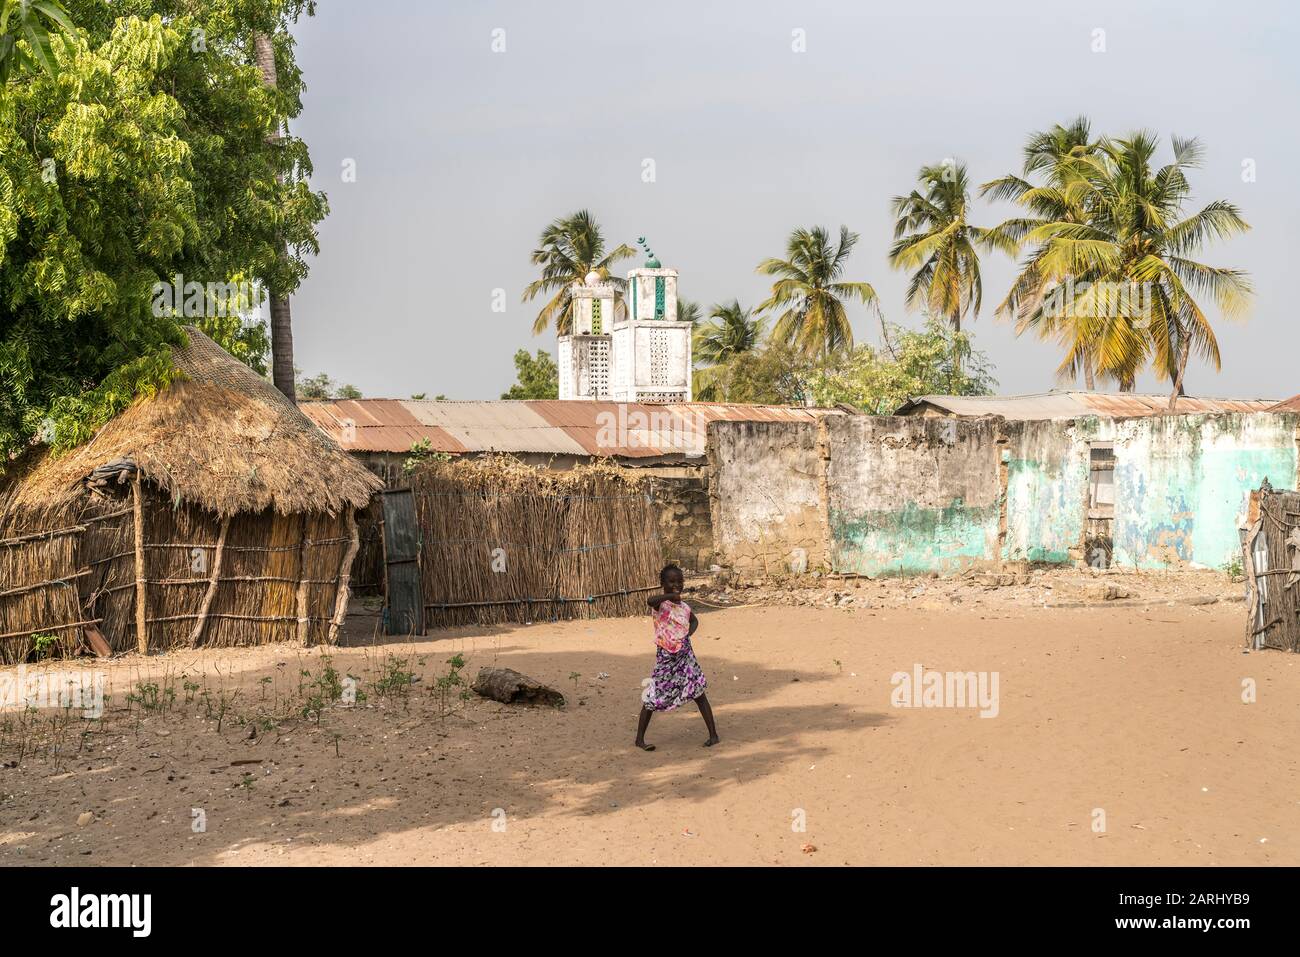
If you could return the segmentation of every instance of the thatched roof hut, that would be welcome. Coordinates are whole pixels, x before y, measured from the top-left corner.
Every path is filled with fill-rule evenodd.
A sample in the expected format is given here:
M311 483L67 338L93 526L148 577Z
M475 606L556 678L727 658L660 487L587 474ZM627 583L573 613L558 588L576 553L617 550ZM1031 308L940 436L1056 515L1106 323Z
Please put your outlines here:
M196 329L189 328L187 345L174 353L181 378L154 396L142 399L104 426L90 442L63 456L33 453L0 480L0 662L24 661L32 653L34 635L51 634L69 655L85 644L113 650L163 650L179 646L250 644L289 639L332 641L346 604L348 571L356 548L355 510L364 507L381 483L319 430L279 392Z

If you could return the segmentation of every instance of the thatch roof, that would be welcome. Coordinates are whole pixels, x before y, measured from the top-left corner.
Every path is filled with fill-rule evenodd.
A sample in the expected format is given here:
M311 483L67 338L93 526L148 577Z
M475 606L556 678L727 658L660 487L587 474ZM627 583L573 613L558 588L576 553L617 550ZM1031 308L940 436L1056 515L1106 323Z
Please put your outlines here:
M194 327L187 327L188 345L175 350L175 362L184 377L152 397L142 399L104 426L90 442L60 457L44 453L22 470L10 495L0 495L0 503L16 509L41 511L64 508L86 493L84 481L94 469L119 458L134 460L144 478L174 500L199 506L221 516L272 509L281 514L304 513L336 514L345 508L362 508L383 484L332 441L276 389Z

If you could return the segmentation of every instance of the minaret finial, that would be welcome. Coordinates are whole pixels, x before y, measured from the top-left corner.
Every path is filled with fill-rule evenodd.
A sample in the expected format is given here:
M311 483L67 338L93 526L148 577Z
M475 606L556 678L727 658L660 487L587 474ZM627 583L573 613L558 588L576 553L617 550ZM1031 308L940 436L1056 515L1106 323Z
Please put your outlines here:
M656 269L661 268L661 264L648 245L644 236L638 237L638 244L644 248L648 257L646 263L644 264L646 268L651 268Z

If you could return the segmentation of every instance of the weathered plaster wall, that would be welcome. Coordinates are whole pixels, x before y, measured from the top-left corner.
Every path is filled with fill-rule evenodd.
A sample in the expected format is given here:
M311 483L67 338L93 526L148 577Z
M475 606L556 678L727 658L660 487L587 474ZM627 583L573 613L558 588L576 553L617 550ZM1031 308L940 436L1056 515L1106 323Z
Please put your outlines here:
M1160 568L1189 564L1215 568L1227 566L1240 555L1239 529L1243 523L1249 493L1267 477L1276 489L1295 489L1297 458L1295 439L1296 416L1267 413L1171 416L1112 422L1116 453L1114 559L1117 565Z
M664 561L676 563L688 571L699 571L707 569L713 561L714 541L710 509L708 477L701 475L683 477L653 477L650 481L650 495L659 509L659 527Z
M715 549L720 563L745 571L775 573L790 570L791 564L804 559L808 570L824 567L827 560L827 535L823 497L825 474L817 424L798 422L717 422L709 423L707 443L711 474L710 499Z
M855 416L830 419L826 424L829 440L828 498L832 564L835 570L873 575L955 571L997 558L1001 489L998 471L997 420Z
M1113 563L1131 568L1224 567L1240 554L1238 533L1249 493L1266 478L1278 489L1296 489L1298 414L1223 413L1122 419L1084 417L1071 421L1007 422L997 419L830 417L818 425L794 423L711 423L708 444L712 468L711 513L718 562L739 568L772 572L789 568L792 553L802 548L809 567L870 574L950 572L983 562L1003 560L1065 564L1083 560L1091 442L1112 443L1115 462L1114 483Z
M1054 563L1065 563L1082 558L1087 488L1089 473L1089 441L1102 438L1097 433L1100 420L1090 419L1073 424L1056 421L1007 422L1004 427L1007 440L1004 454L1007 473L1007 527L1002 556L1008 560Z
M1249 491L1267 477L1276 488L1295 488L1297 466L1296 416L1270 413L1222 413L1120 419L1085 417L1073 421L1007 422L1007 529L1003 558L1059 563L1082 560L1090 442L1113 442L1115 461L1114 565L1158 569L1189 565L1218 568L1233 562L1240 552L1238 531Z

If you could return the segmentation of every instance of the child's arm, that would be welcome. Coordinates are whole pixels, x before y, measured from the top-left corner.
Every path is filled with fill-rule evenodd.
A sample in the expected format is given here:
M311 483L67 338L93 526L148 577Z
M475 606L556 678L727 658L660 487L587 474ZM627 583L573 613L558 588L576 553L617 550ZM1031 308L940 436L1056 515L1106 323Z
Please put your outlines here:
M691 612L690 617L688 634L688 638L694 634L698 627L698 620L693 612Z
M658 595L654 595L647 598L647 603L651 610L657 611L661 603L670 597L666 594L660 594Z

